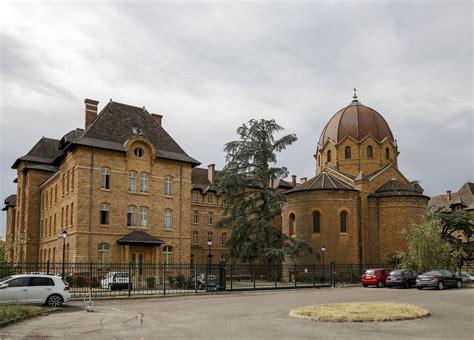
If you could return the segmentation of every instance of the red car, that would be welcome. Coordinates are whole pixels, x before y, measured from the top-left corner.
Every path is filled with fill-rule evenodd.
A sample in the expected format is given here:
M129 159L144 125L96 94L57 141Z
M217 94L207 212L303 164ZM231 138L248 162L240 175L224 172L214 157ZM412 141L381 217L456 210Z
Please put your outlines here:
M388 270L384 268L377 268L373 269L369 269L362 275L361 282L364 287L366 287L370 285L375 285L379 288L380 288L386 285L386 281L388 274L387 275Z

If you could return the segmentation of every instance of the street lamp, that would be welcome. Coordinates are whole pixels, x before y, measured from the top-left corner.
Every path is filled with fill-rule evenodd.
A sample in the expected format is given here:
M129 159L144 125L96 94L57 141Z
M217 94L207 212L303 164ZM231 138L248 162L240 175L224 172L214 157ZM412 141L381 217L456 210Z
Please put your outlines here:
M207 243L208 247L208 263L211 264L211 248L213 244L212 237L210 236L209 235Z
M63 241L62 259L62 278L64 278L65 274L65 243L67 236L68 235L67 230L63 230L60 237L58 238L61 239L62 237Z
M324 245L323 244L321 248L322 258L322 264L323 268L322 273L322 281L324 285L325 278L325 274L324 261L325 263L324 258L324 256L326 249Z

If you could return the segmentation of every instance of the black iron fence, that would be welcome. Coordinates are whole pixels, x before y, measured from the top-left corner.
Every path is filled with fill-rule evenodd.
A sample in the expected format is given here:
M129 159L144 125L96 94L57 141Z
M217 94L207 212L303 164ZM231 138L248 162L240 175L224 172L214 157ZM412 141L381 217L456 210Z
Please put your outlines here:
M298 288L314 288L360 283L360 277L367 268L391 268L381 264L341 264L331 263L326 265L316 264L274 264L270 265L252 264L231 264L222 262L214 265L202 264L132 264L112 263L108 264L88 263L47 263L15 263L0 265L0 277L25 273L51 274L61 276L69 285L72 297L126 296L147 295L192 294L200 292L213 292L220 291Z

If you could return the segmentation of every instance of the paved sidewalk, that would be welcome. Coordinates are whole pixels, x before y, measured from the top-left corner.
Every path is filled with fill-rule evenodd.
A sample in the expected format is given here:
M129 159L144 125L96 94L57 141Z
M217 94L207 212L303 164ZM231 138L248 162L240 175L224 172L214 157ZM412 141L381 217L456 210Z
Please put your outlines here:
M337 337L364 338L436 338L471 339L474 332L474 289L451 289L442 291L407 289L356 288L307 289L299 290L229 293L195 296L144 299L96 301L94 314L86 312L82 302L72 302L65 307L63 312L36 318L0 329L1 339L27 336L41 338L48 336L55 336L71 338L108 339L141 339L139 313L144 313L143 324L143 333L146 339L179 338L221 339L225 338L248 339L301 339ZM309 320L293 318L288 315L289 311L298 306L320 303L352 301L384 301L414 304L430 310L432 316L417 320L381 323L322 323Z

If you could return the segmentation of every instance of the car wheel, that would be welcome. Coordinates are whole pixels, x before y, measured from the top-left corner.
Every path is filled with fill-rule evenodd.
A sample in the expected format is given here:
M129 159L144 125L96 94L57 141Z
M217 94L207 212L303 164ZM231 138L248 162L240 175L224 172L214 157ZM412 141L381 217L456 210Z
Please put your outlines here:
M367 284L363 284L363 287L368 287L368 285Z
M441 280L439 283L438 281L437 289L439 290L443 290L444 288L444 284Z
M109 283L108 286L108 290L111 291L113 290L113 287L111 283Z
M458 288L462 288L463 283L461 283L463 282L459 280L458 282L457 280L457 284L456 287Z
M54 294L50 296L49 296L46 301L46 305L49 307L56 308L54 307L59 307L61 306L63 302L63 298L59 295L58 294Z
M422 290L424 288L422 287L417 287L418 290Z
M382 288L383 287L383 283L380 281L378 281L377 284L377 288Z

